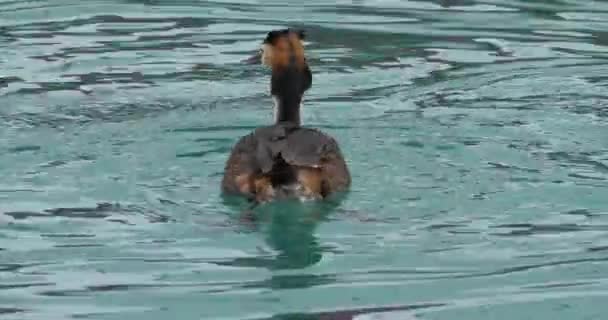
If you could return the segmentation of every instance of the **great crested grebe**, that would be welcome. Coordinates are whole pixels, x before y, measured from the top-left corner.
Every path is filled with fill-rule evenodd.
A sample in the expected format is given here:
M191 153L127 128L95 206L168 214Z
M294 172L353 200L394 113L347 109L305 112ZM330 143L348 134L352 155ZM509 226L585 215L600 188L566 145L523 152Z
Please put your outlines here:
M307 63L302 42L304 38L304 32L290 29L270 30L263 42L259 53L252 61L260 62L272 70L270 89L274 102L274 125L258 127L249 134L240 138L234 146L226 163L222 185L222 191L226 194L241 195L260 203L279 199L294 198L302 200L319 200L348 189L351 183L351 176L338 144L334 138L316 129L301 126L300 112L303 95L312 85L312 75Z

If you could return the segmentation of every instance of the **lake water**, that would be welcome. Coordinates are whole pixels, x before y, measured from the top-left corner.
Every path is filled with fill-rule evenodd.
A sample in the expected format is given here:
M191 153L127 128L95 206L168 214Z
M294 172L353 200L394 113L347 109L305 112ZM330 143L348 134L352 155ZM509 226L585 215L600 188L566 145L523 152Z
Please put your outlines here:
M606 319L608 309L608 2L587 0L299 1L43 0L0 0L0 319L173 319L338 320L403 319L407 320ZM269 70L243 63L269 30L291 26L307 30L307 50L314 78L304 104L304 124L321 128L337 138L352 170L353 186L347 197L326 204L276 204L248 214L240 203L223 200L218 189L224 162L234 141L254 128L271 122L271 99L268 94Z

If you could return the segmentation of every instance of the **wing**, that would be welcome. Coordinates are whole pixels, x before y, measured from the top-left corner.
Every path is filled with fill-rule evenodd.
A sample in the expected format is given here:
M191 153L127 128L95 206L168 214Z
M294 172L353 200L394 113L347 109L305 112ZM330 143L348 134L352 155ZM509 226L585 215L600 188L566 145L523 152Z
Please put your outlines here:
M255 146L253 138L251 134L239 138L240 139L234 146L226 162L222 184L223 191L231 193L253 194L254 191L252 187L254 173L258 170L255 159L252 155L255 150Z
M350 173L339 146L335 139L319 130L307 128L302 128L293 132L288 136L286 147L282 150L282 155L286 162L292 165L304 168L315 168L315 179L321 183L320 188L323 195L346 189L351 183Z
M257 179L262 175L269 173L281 158L289 165L299 168L303 173L302 177L310 181L322 181L323 194L345 189L350 183L350 174L337 142L330 136L316 129L299 127L287 124L262 127L243 137L236 143L226 164L224 179L222 184L225 191L252 194L256 192Z

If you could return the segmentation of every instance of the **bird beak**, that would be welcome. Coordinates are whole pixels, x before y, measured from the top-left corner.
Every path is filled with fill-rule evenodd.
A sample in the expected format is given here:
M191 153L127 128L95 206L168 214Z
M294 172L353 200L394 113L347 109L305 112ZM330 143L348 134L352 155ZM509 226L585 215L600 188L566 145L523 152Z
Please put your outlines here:
M262 57L261 52L257 52L257 53L248 58L242 61L245 63L248 64L259 64L261 63L261 59Z

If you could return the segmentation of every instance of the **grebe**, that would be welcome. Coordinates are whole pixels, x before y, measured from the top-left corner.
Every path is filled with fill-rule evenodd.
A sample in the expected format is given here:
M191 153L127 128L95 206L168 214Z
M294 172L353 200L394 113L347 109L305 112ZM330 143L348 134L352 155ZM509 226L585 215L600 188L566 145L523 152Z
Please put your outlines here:
M258 203L281 199L294 198L302 200L321 200L333 194L347 190L351 183L351 176L338 144L335 139L317 129L302 127L300 113L302 99L305 92L312 86L312 74L307 63L302 42L304 38L304 31L288 29L270 31L264 40L259 53L249 61L260 62L272 70L270 89L274 102L274 125L258 127L249 134L240 138L233 148L225 166L222 188L223 193L244 196Z

